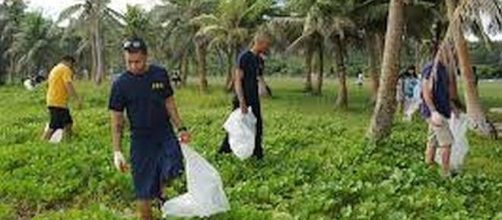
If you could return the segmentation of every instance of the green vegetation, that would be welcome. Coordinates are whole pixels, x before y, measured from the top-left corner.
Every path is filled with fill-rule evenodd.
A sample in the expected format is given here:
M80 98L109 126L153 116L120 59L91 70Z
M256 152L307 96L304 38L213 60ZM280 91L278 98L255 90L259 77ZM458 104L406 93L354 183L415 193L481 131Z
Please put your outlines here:
M273 78L270 81L276 97L264 100L266 160L260 163L252 160L242 162L232 156L224 157L215 154L223 135L222 125L229 110L229 95L223 93L220 86L210 88L209 95L200 95L194 86L177 92L177 98L182 115L193 132L193 147L204 155L221 173L232 210L210 219L354 219L358 218L395 219L479 219L502 218L502 203L496 202L502 197L502 142L484 139L472 134L469 137L471 149L464 172L448 181L442 179L437 169L429 169L422 163L426 125L417 117L413 123L397 122L391 137L375 146L365 143L364 134L371 112L368 90L349 86L352 101L347 111L332 108L335 97L331 95L314 97L301 92L302 82L297 79ZM31 217L38 219L132 219L134 215L134 201L131 177L117 172L113 167L107 103L108 85L97 86L81 82L78 87L85 98L84 108L73 110L77 134L72 141L57 145L40 142L39 136L47 118L44 102L44 91L29 92L17 87L0 87L0 99L4 101L0 108L0 174L0 219L13 219ZM485 106L501 106L500 84L481 83L481 92ZM184 179L180 179L169 192L171 197L184 192ZM326 83L327 94L334 94L336 83L330 79Z

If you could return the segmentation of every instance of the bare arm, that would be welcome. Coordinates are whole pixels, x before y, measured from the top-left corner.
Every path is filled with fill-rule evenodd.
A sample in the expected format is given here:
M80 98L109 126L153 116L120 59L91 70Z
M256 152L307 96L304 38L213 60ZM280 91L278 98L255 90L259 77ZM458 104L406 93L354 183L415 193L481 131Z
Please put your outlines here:
M430 81L432 77L429 79L424 79L422 83L422 93L425 103L431 111L436 111L436 107L433 101L432 89L431 88L430 83L433 83Z
M237 68L235 72L235 78L234 76L235 82L235 91L238 99L241 106L244 105L244 106L247 105L245 100L244 93L242 85L242 80L244 75L243 71L239 68Z
M66 89L69 95L74 97L78 100L80 100L80 99L74 87L72 82L70 81L71 82L66 82L65 85Z
M165 104L167 110L172 122L178 130L179 129L183 127L183 124L180 116L179 115L174 97L172 96L171 96L166 99Z
M118 111L113 111L112 109L111 114L111 121L112 127L111 125L112 135L112 142L114 151L121 151L121 146L124 122L123 115L123 113Z

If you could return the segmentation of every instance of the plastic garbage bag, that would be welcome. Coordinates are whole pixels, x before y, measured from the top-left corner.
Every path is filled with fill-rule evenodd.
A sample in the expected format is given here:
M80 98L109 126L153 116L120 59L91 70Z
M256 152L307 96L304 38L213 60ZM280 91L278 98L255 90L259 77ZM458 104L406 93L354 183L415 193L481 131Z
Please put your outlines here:
M62 129L56 129L58 130L54 131L50 139L49 138L49 143L60 143L63 138L64 134L64 130ZM49 125L47 122L44 129L44 133L48 131L49 129Z
M238 109L232 112L226 121L223 126L228 133L229 137L229 141L230 147L233 152L239 159L244 160L252 156L255 146L256 126L257 120L252 111L251 106L247 114L243 114L240 109Z
M35 88L31 79L25 79L27 80L23 81L23 84L26 89L30 91L33 91Z
M170 216L187 217L206 217L218 213L228 211L230 208L227 198L223 189L221 178L217 170L195 151L186 145L181 147L185 162L185 168L187 180L187 186L188 192L182 195L169 200L163 204L162 212L164 217Z
M464 113L457 118L453 114L449 122L449 126L453 135L454 139L451 152L450 159L450 170L456 171L461 169L464 162L465 157L469 150L469 146L468 141L466 135L468 128L468 118ZM435 160L438 164L442 165L442 159L441 157L442 153L442 149L438 147L438 151L436 153Z
M58 129L55 131L54 132L49 140L50 143L60 143L63 138L64 133L63 129Z

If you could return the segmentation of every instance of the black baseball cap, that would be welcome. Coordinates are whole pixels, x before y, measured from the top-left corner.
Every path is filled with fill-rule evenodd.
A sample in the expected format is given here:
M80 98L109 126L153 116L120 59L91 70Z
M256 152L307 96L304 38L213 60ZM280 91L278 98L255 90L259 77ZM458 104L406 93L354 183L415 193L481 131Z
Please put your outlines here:
M130 52L147 52L147 46L143 39L136 37L132 37L125 41L123 45L123 50Z

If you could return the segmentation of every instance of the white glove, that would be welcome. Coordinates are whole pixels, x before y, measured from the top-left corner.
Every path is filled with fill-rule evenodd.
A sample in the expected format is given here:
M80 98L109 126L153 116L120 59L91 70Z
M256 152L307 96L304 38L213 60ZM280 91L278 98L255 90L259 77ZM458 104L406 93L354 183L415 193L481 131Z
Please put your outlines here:
M128 168L127 169L127 164L123 155L122 152L118 151L114 151L114 164L117 170L121 172L125 172Z
M431 116L431 121L433 125L438 126L442 126L443 124L443 116L439 113L436 111L432 111Z

